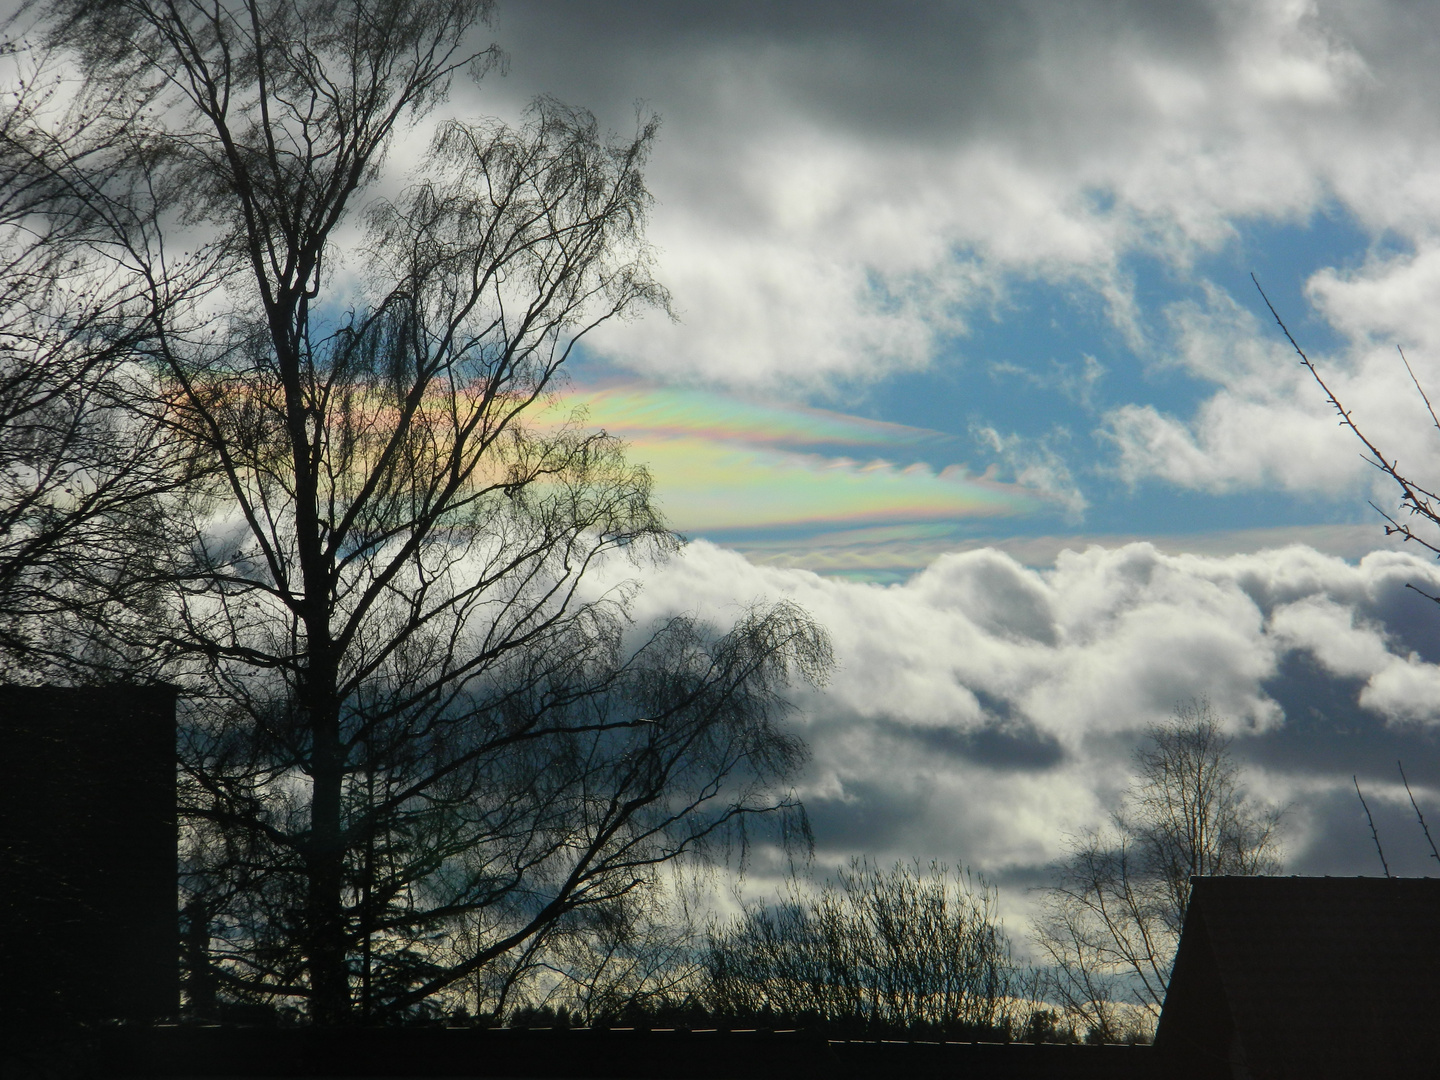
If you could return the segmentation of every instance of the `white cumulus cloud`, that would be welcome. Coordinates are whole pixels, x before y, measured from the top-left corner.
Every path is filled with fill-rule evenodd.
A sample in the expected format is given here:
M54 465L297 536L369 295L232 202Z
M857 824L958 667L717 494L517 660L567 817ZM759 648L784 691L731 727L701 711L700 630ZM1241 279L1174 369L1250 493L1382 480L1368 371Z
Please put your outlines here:
M612 125L624 127L637 99L667 118L649 176L657 198L651 234L684 318L676 325L653 319L607 330L599 344L617 360L655 375L746 384L821 386L835 378L875 378L928 363L939 345L1003 292L1009 275L1083 284L1103 297L1118 325L1134 328L1135 300L1120 261L1133 252L1154 252L1177 265L1228 241L1246 219L1300 221L1333 201L1372 228L1418 238L1440 223L1440 120L1429 106L1440 86L1431 30L1421 10L1403 4L1195 1L1161 5L1037 0L1002 7L974 1L921 5L885 15L860 2L828 4L824 18L743 3L683 7L636 1L604 6L513 2L502 11L498 37L514 52L510 78L485 92L520 99L540 89L595 108Z
M1192 699L1206 697L1225 720L1257 795L1292 805L1291 866L1366 869L1368 836L1351 836L1325 815L1354 772L1393 782L1394 759L1403 756L1413 781L1439 789L1440 654L1434 646L1433 605L1406 585L1440 590L1440 569L1402 552L1375 553L1354 564L1301 546L1226 557L1163 554L1147 543L1063 552L1052 567L1033 569L991 549L944 556L902 585L882 586L751 564L735 553L699 541L647 577L635 612L639 625L677 611L695 611L723 625L751 600L790 598L807 608L832 634L839 666L824 691L796 691L796 721L814 754L800 787L815 821L820 858L834 861L850 853L963 860L1002 880L1035 883L1073 831L1103 822L1130 776L1130 756L1149 726ZM1368 756L1358 757L1349 740L1364 731Z

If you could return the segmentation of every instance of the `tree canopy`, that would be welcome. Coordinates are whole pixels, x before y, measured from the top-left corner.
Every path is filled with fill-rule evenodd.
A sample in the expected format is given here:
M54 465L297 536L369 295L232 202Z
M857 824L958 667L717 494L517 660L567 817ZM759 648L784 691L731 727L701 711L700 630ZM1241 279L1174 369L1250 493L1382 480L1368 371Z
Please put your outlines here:
M1181 706L1167 723L1150 726L1147 742L1135 752L1136 777L1106 831L1087 831L1071 838L1069 857L1055 868L1053 884L1045 896L1037 940L1052 964L1052 991L1069 1012L1106 1042L1151 1026L1163 1004L1191 890L1190 878L1207 875L1262 875L1280 872L1278 837L1280 812L1249 798L1220 722L1207 701Z
M614 439L554 410L551 399L578 344L596 325L669 302L650 272L643 167L657 128L649 118L627 139L605 136L589 113L542 98L518 126L437 116L454 76L481 77L499 55L479 42L491 5L479 0L232 0L202 6L137 0L69 0L30 14L32 47L59 58L86 130L123 153L67 153L76 184L37 210L57 221L71 204L88 214L80 248L116 287L115 330L86 338L125 346L94 369L121 375L129 393L104 405L135 441L120 473L140 494L119 518L143 567L143 607L123 598L85 622L122 675L169 679L183 688L183 866L192 959L224 993L241 1000L302 1002L313 1021L332 1024L408 1015L513 952L583 928L583 915L649 887L662 866L738 836L755 815L777 815L804 831L787 784L805 748L779 726L789 678L823 679L831 659L826 635L793 604L754 607L726 631L685 616L640 629L627 616L634 585L594 588L586 575L608 560L662 557L677 545L651 503L649 478ZM434 134L416 168L402 174L388 159L396 141L428 123ZM17 145L56 136L54 109L10 114Z

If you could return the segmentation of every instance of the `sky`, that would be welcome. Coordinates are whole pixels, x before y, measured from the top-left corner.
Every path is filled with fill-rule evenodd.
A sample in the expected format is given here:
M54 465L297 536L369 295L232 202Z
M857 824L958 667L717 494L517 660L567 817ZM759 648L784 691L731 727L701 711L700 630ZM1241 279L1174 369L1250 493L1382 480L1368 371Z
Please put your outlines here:
M1379 874L1380 867L1351 776L1365 789L1393 873L1436 873L1396 767L1401 759L1420 807L1440 822L1440 610L1416 590L1440 591L1435 561L1386 539L1375 509L1397 502L1274 324L1252 274L1363 429L1420 479L1440 473L1440 440L1396 350L1402 346L1421 384L1440 390L1440 12L1425 2L1224 0L770 4L507 0L491 30L509 57L504 74L455 90L451 108L517 119L538 93L587 108L621 136L652 114L663 122L647 172L656 275L673 293L676 319L657 313L598 330L574 364L566 396L652 468L659 504L690 544L670 563L645 570L637 623L683 609L723 622L750 603L791 597L830 629L839 665L825 690L796 689L794 719L813 755L798 785L815 826L817 866L857 855L966 863L1000 886L1016 925L1071 836L1105 823L1126 786L1147 726L1202 697L1223 719L1253 796L1286 808L1285 864L1295 874Z

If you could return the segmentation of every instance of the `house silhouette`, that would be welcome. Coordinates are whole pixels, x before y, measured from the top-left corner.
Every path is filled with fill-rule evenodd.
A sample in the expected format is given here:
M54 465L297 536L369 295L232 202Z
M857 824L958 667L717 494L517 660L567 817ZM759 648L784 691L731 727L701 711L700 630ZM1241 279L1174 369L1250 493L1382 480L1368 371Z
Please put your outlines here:
M172 687L120 685L82 688L0 686L0 1031L73 1023L123 1022L144 1023L175 1015L179 1005L176 851L177 847L175 691Z
M1236 1080L1277 1080L1281 1078L1440 1077L1440 878L1408 878L1194 877L1181 939L1154 1044L1158 1051L1223 1065Z

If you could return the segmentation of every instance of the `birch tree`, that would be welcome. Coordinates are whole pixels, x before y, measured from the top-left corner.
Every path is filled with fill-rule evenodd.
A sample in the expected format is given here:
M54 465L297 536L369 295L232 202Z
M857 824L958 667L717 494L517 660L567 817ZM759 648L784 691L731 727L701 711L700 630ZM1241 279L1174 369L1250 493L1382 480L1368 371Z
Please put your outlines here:
M726 630L681 617L640 634L627 620L633 585L588 586L598 564L660 556L676 546L651 504L649 479L609 436L545 411L579 342L598 325L669 301L650 273L643 166L656 129L645 119L630 138L605 137L589 113L541 99L518 125L437 117L453 78L482 76L499 54L480 42L490 5L479 0L214 0L65 0L48 17L46 42L75 59L92 101L149 103L133 124L138 175L163 197L154 239L139 253L136 275L158 307L179 274L203 270L206 291L165 313L147 353L168 438L207 464L206 478L166 505L188 542L154 558L156 576L171 585L163 643L189 699L184 753L185 887L209 922L210 959L220 991L240 998L302 1002L313 1022L335 1025L412 1013L559 924L646 887L661 866L735 837L760 814L800 824L786 786L804 747L778 725L790 677L822 678L830 660L826 636L794 606L755 608ZM398 142L431 131L408 172L389 160Z

